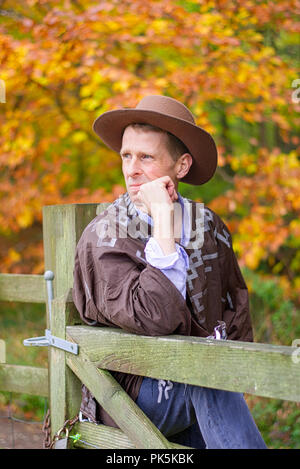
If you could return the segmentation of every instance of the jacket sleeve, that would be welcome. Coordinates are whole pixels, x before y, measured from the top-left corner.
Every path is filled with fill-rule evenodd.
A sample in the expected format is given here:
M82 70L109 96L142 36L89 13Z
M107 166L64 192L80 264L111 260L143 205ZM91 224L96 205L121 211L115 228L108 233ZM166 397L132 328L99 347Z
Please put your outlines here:
M232 247L232 238L226 226L222 224L221 231L225 236L226 243L220 242L221 248L220 257L220 264L222 276L222 291L223 313L223 319L226 324L228 339L233 340L253 342L253 334L252 325L249 308L249 299L248 290L240 269L238 263L237 259Z
M119 327L129 332L153 336L173 334L190 335L191 325L191 314L181 294L168 278L158 269L148 264L146 266L140 263L123 249L95 248L88 246L84 248L77 249L75 261L73 297L76 306L83 320L88 323L92 321L96 323Z

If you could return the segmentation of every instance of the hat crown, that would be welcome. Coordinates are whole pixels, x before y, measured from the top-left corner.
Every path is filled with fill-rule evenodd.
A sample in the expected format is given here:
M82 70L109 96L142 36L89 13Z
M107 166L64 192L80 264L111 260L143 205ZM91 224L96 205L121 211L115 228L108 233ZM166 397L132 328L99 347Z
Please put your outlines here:
M155 95L150 96L146 96L140 101L135 109L152 111L167 115L190 122L190 123L195 124L195 121L193 115L185 105L170 97Z

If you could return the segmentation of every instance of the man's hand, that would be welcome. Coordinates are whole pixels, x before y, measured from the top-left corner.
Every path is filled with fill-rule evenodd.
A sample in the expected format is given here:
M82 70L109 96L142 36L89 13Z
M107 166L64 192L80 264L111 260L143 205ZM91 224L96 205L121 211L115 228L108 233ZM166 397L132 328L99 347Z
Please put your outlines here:
M159 210L160 206L162 207L165 205L171 207L176 200L178 200L178 196L175 189L175 185L169 176L164 176L149 182L141 185L138 195L138 200L141 205L141 209L146 212L151 216L155 216L155 211Z
M174 233L174 207L173 203L179 199L173 182L169 176L164 176L142 185L138 194L138 198L142 206L142 210L146 211L152 218L154 223L154 229L153 236L159 244L164 254L167 255L176 252Z

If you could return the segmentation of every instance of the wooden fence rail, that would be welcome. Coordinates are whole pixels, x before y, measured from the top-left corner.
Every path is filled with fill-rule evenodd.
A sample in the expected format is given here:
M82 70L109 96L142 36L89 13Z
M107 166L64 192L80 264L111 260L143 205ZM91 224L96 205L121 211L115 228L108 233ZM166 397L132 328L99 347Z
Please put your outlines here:
M48 371L46 368L29 366L13 365L2 363L0 365L0 391L5 391L35 395L47 397L48 395Z
M110 328L92 328L88 326L69 326L67 330L67 339L78 344L81 350L92 364L101 368L146 376L154 378L181 382L195 385L240 392L261 396L294 401L300 401L300 364L293 361L292 356L294 347L232 341L228 340L224 341L194 337L173 336L157 337L139 336L126 333L122 330ZM68 354L67 363L74 367L77 357Z
M6 364L5 351L0 361L0 391L4 391L29 394L48 397L48 372L47 368L40 367ZM8 274L0 274L0 301L10 301L26 303L45 303L46 297L46 292L45 281L42 275Z
M83 325L72 301L72 290L75 247L84 228L107 204L72 204L68 205L44 207L43 216L45 270L52 270L55 274L51 321L45 321L51 330L51 335L79 344L79 354L75 355L54 347L49 347L49 369L11 365L0 363L0 389L49 396L51 415L51 432L53 436L68 418L73 418L79 411L82 382L88 387L97 400L113 418L119 427L115 428L83 422L76 424L75 430L81 433L81 440L75 444L80 447L116 448L177 448L181 446L169 442L135 404L111 375L110 370L118 371L185 383L300 402L300 364L292 358L297 347L290 347L178 336L152 337L129 334L119 329L102 327L97 328ZM0 300L13 301L46 302L46 290L43 276L0 274Z
M10 301L32 303L44 303L46 298L46 292L45 281L42 275L13 274L0 274L0 301Z

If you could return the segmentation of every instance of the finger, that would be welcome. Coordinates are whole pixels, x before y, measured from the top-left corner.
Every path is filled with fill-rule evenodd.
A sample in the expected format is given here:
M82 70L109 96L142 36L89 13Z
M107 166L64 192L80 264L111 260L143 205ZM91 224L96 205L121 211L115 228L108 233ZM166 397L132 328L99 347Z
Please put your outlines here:
M167 187L168 192L170 197L173 202L178 199L178 195L175 189L175 186L172 180L171 179Z

